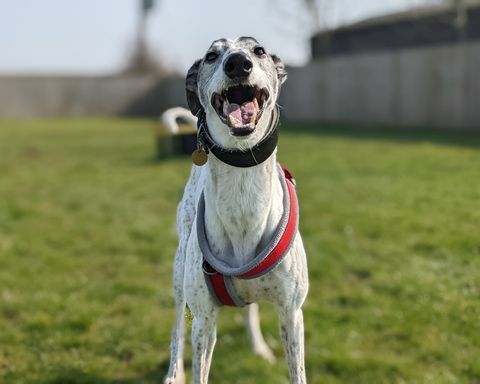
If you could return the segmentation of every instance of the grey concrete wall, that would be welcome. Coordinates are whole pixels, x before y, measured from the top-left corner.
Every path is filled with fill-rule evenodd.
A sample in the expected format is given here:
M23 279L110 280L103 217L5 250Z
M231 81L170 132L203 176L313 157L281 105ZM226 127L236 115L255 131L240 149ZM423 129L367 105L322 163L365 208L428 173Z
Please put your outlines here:
M123 76L121 77L0 77L0 117L7 118L26 118L41 117L74 116L115 115L140 116L156 116L164 109L174 106L186 104L184 93L184 78L159 78L152 76Z
M458 44L383 52L339 56L315 61L304 67L289 69L289 78L285 84L280 103L284 106L282 115L291 121L326 121L432 127L480 129L480 41ZM173 106L185 106L184 78L158 78L150 76L128 76L124 77L0 77L0 117L15 118L111 115L140 116L157 116L164 110Z
M407 49L388 52L345 55L314 61L305 67L290 69L281 102L284 107L284 115L287 119L297 121L329 121L435 127L442 128L459 128L480 129L480 41L423 48Z

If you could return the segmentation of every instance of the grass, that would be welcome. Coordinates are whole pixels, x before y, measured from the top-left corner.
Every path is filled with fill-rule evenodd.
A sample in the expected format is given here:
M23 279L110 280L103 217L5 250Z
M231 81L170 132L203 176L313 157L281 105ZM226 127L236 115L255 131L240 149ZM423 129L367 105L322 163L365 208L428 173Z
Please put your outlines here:
M289 125L282 127L280 159L296 174L301 202L301 226L309 258L311 289L305 307L307 372L310 383L480 383L480 134L389 130L336 126ZM187 157L155 162L151 122L143 120L100 120L0 121L0 383L94 383L109 384L158 383L168 367L168 345L174 316L170 277L176 242L174 230L175 209L190 169ZM278 336L276 315L270 304L262 304L262 321L265 334L279 360L273 367L251 355L238 310L226 309L222 313L211 375L212 383L287 383L287 370Z

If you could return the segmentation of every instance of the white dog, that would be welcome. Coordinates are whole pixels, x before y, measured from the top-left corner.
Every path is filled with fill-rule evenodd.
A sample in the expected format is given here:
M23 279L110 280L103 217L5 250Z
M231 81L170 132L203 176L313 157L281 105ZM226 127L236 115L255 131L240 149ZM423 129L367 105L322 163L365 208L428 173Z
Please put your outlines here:
M183 383L185 379L183 367L184 319L186 303L193 314L192 335L192 374L194 383L207 383L212 354L216 340L216 318L221 305L243 306L246 324L254 351L271 362L274 358L260 331L257 302L263 300L273 302L279 312L281 337L283 341L292 383L305 383L303 314L301 308L308 291L307 263L302 240L298 231L298 212L294 183L289 173L277 164L276 156L278 109L276 103L281 85L286 79L285 67L277 56L268 54L254 38L242 37L235 40L225 39L214 41L203 58L195 62L188 72L186 81L187 99L191 112L198 117L199 149L193 156L194 164L176 216L179 244L175 259L173 280L176 305L176 321L172 333L170 367L164 383Z

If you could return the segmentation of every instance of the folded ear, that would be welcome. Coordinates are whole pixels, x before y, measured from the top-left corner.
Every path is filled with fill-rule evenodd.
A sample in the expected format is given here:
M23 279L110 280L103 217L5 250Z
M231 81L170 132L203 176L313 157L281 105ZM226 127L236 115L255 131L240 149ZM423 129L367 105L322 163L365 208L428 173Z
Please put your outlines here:
M186 81L186 92L187 102L190 110L193 115L197 115L202 108L198 95L198 84L197 79L198 75L198 71L201 60L197 60L191 67L187 72Z
M287 72L283 63L281 59L277 56L273 54L271 55L270 55L276 67L278 79L279 79L281 84L282 84L286 81L287 77Z

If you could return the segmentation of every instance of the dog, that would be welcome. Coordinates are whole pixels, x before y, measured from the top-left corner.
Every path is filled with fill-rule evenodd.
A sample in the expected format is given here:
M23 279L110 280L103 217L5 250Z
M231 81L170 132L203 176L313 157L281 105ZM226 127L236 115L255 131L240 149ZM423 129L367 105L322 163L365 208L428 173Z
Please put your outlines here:
M273 302L279 314L281 339L284 345L291 383L305 383L303 305L308 289L308 277L305 251L298 227L298 212L293 179L289 172L279 166L276 159L278 112L277 101L281 86L288 77L283 63L276 55L269 54L253 37L242 37L235 39L220 39L213 42L203 58L196 61L187 73L186 92L189 109L198 119L198 151L193 155L194 164L177 211L177 228L179 243L174 262L173 281L176 310L176 320L172 332L170 365L164 384L185 383L183 362L184 322L186 304L192 313L192 379L194 383L207 383L216 336L216 318L222 305L242 306L246 326L254 352L269 361L274 362L274 355L264 340L260 328L257 301L264 300Z

